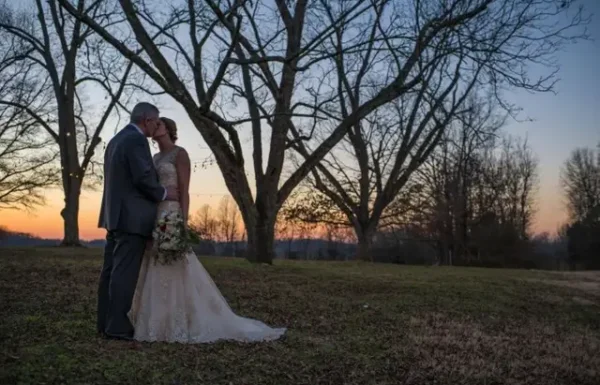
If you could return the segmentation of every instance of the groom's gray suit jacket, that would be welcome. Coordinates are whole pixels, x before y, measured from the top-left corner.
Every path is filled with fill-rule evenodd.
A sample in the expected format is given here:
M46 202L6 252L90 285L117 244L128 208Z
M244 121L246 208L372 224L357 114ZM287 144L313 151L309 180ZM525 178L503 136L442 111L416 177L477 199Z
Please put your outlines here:
M118 231L150 237L154 226L157 209L157 203L163 200L165 193L164 187L160 185L157 173L153 163L148 141L144 135L133 125L129 125L112 138L106 149L104 159L104 187L99 222L99 227L112 231Z

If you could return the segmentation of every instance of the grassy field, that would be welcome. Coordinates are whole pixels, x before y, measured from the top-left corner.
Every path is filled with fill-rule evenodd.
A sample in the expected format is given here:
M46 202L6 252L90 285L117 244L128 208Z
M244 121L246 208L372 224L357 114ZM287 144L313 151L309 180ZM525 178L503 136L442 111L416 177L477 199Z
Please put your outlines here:
M220 343L204 345L153 344L128 343L99 339L95 333L96 282L101 262L99 250L0 249L0 384L320 384L600 384L600 273L558 273L530 271L379 265L352 263L278 262L273 266L253 266L242 260L218 258L201 258L235 311L242 315L258 318L273 325L290 327L288 337L278 342L259 344Z

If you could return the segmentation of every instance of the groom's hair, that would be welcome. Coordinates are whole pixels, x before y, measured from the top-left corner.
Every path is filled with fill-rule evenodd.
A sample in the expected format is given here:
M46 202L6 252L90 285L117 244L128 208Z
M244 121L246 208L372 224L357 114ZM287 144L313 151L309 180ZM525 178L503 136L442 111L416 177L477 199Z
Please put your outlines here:
M136 104L133 109L131 113L130 121L133 123L141 123L152 114L159 115L159 111L158 108L150 103L145 102L141 102Z

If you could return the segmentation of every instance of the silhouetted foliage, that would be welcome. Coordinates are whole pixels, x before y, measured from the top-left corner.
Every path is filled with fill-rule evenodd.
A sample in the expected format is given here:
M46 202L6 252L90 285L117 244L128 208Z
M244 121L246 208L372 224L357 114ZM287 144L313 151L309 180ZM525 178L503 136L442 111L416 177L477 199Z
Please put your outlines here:
M56 163L58 156L53 138L45 132L44 127L31 115L45 116L50 110L48 89L38 85L44 81L37 76L33 65L19 62L19 54L26 52L21 41L0 28L0 109L0 209L31 208L44 203L44 189L57 186L60 180L60 170ZM0 4L0 22L5 15L1 14L5 11Z
M568 242L568 248L569 260L571 264L571 268L600 269L600 206L597 206L595 209L591 210L587 217L570 225L567 230Z
M566 228L566 235L568 239L568 252L571 268L600 269L600 150L581 148L573 151L563 168L561 176L561 181L571 222Z

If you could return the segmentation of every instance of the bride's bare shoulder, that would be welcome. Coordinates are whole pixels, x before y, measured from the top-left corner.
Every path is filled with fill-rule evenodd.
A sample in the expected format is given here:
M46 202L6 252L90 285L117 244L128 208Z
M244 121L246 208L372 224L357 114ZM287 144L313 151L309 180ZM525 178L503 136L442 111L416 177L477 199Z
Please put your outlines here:
M188 154L186 149L183 147L177 145L176 148L177 148L177 152L178 156L179 154L183 154L187 155Z
M185 162L189 163L189 155L185 148L181 147L182 146L177 146L177 149L176 160L178 163Z

